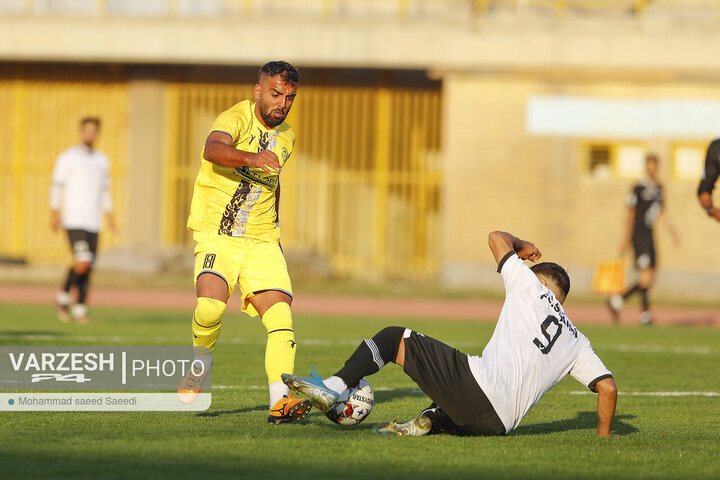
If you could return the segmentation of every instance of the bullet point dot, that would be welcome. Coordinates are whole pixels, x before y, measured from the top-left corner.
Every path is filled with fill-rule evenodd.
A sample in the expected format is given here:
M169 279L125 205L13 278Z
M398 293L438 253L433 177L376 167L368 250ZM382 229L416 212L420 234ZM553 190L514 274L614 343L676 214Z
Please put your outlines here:
M14 403L14 399L9 399L8 402L9 405L14 405L15 401Z

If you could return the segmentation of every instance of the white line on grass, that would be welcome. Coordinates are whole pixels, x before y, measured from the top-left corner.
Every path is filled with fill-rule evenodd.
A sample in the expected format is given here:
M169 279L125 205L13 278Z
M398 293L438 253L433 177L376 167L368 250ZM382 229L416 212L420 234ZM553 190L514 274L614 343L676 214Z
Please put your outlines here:
M619 391L617 395L642 396L650 396L673 397L690 397L694 396L697 397L701 396L708 397L720 397L720 393L716 392L708 392L696 391L680 392L676 391L666 392L625 392ZM570 391L570 395L595 395L595 393L588 391Z
M66 341L89 342L123 343L129 340L137 341L142 339L142 337L105 336L74 336L39 334L23 334L19 335L4 334L0 335L0 340L16 340L47 341ZM162 341L155 337L154 341Z
M706 355L712 353L712 347L696 346L662 346L652 345L630 344L618 344L616 345L604 345L598 350L612 350L622 352L645 353L664 353L687 354L701 354Z
M32 341L54 341L92 343L130 344L151 342L165 344L169 343L186 344L186 337L158 336L153 337L131 336L92 336L88 335L78 336L53 335L45 334L25 334L15 335L7 334L0 334L0 341L8 340L19 341L23 340ZM611 351L637 353L652 353L663 354L667 353L680 354L690 354L709 355L717 352L712 348L705 346L668 346L633 344L612 344L610 345L600 345L596 349L600 351ZM337 339L299 338L298 342L301 346L318 347L343 346L356 346L363 340L357 339ZM265 345L266 341L264 338L254 338L230 337L221 339L220 342L238 345ZM466 348L484 347L487 342L470 341L459 341L451 343L457 347Z
M20 339L40 341L51 341L56 340L90 342L107 342L118 343L132 341L177 342L186 343L186 336L157 336L153 337L133 336L103 336L81 335L70 336L66 335L38 334L27 333L17 335L7 334L0 334L0 340L13 340ZM713 348L704 346L667 346L632 344L598 345L597 350L604 350L625 352L648 353L704 354L713 354ZM304 346L318 346L322 347L335 346L356 346L361 343L363 339L343 339L299 338L299 343ZM265 344L266 340L262 338L229 337L220 339L222 343L241 344ZM483 347L488 343L483 341L476 341L461 340L451 342L455 346L468 348Z

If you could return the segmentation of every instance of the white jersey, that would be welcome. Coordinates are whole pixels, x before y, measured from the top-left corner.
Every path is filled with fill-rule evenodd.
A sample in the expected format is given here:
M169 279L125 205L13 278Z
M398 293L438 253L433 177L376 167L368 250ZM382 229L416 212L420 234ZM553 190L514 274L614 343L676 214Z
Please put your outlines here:
M112 211L112 202L110 190L109 161L105 154L96 149L91 150L84 145L77 145L61 153L58 157L52 175L52 185L50 195L50 206L53 211L61 210L61 222L64 229L77 229L92 232L99 232L101 227L101 213Z
M568 373L593 391L598 380L612 376L610 372L594 352L588 339L574 326L551 291L541 283L537 277L515 252L511 252L502 260L498 269L502 275L506 291L506 298L495 330L481 357L469 356L469 364L474 377L494 408L508 433L516 427L531 408L555 385Z

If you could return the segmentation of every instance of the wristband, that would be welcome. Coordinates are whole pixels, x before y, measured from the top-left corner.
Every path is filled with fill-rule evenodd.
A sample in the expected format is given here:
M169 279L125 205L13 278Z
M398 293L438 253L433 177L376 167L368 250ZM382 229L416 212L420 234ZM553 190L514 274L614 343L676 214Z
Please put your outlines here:
M713 212L714 208L711 206L710 206L706 208L706 213L707 211L708 216L713 216Z

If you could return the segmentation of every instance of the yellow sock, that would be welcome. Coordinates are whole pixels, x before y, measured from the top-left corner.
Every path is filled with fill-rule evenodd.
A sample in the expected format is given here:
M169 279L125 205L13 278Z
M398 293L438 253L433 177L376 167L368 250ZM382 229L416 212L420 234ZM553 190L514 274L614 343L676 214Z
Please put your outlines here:
M262 321L268 333L265 358L265 366L269 384L281 381L281 373L293 373L294 369L294 362L296 351L292 321L291 307L285 302L278 302L269 308L262 317Z
M226 304L219 300L203 297L197 298L197 306L195 310L192 324L193 342L193 347L205 347L212 353L217 339L220 333L221 323L222 316L226 308Z

